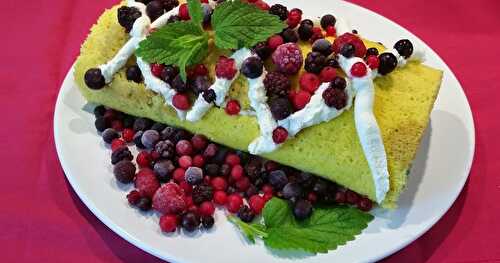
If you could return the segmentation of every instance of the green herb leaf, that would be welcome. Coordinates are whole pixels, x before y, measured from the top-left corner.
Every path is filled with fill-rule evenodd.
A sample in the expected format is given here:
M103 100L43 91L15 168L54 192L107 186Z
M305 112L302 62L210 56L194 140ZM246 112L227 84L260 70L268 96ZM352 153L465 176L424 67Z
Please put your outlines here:
M188 9L191 20L194 23L201 26L201 24L203 20L203 12L201 4L202 3L198 0L187 0Z
M303 221L297 221L294 217L288 202L277 198L273 198L266 205L263 211L264 225L260 224L247 224L236 218L230 220L239 226L250 241L254 241L257 236L264 240L264 244L270 248L281 250L299 250L312 253L324 253L333 250L349 241L354 240L356 235L360 234L367 226L369 222L373 219L372 215L362 212L358 209L345 206L325 207L319 207L315 209L311 217Z
M190 21L186 22L181 22L170 23L149 35L146 39L140 42L137 50L136 55L151 63L175 64L179 66L182 79L186 82L186 74L185 67L199 63L206 57L208 50L208 34L199 26Z
M287 25L277 17L261 10L252 4L243 3L239 0L227 1L217 6L212 16L211 20L215 33L215 42L216 46L222 49L238 49L244 47L250 48L259 42L266 40L271 35L281 32Z

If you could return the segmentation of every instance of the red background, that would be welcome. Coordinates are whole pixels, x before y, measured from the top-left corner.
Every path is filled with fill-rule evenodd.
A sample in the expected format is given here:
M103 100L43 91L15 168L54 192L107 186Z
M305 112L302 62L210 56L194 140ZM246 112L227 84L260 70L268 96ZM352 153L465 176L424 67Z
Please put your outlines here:
M112 5L116 0L89 1L85 0L31 0L25 1L3 0L0 21L2 29L0 75L0 104L4 110L0 132L0 159L3 163L0 220L1 262L158 262L159 260L134 247L108 229L81 202L65 179L55 151L52 128L53 111L60 84L79 51L79 46L103 9ZM431 230L403 250L388 258L387 262L500 262L500 163L497 158L500 141L494 138L500 133L499 115L500 83L500 50L496 44L500 41L500 1L493 0L463 1L450 0L432 1L410 0L387 1L355 0L354 2L377 12L397 22L419 36L438 52L457 75L471 104L476 125L476 155L468 183L451 209Z

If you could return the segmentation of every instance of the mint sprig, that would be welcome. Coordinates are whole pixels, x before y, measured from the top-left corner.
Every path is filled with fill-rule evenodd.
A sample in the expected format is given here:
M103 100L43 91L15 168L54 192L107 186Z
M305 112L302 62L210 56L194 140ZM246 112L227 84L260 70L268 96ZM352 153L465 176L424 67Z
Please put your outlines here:
M203 19L203 11L199 0L188 0L188 8L191 20L171 23L150 34L145 40L141 41L137 50L136 55L151 63L175 64L179 66L182 79L186 82L186 67L200 63L207 56L209 35L205 32L201 26ZM212 16L211 24L214 30L215 45L221 49L238 49L244 47L250 48L259 42L265 40L270 36L283 30L287 25L277 17L261 10L253 5L247 3L243 3L239 0L225 2L217 6Z
M367 226L369 222L373 219L372 215L362 212L357 209L345 206L325 207L320 207L315 209L311 217L303 221L298 221L294 218L290 208L287 202L277 198L273 198L266 205L263 211L263 223L252 224L248 224L232 216L228 219L237 225L251 242L258 237L263 239L265 245L272 249L285 250L298 250L313 253L324 253L333 250L349 241L354 240L356 235L360 234Z

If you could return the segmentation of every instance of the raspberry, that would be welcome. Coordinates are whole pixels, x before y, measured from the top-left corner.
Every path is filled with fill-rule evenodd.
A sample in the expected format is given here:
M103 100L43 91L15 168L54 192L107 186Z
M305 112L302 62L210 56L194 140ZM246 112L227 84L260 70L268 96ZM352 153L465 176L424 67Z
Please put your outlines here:
M122 137L125 142L132 142L133 140L133 138L135 134L134 130L129 128L125 128L122 133Z
M291 10L288 15L287 22L288 26L293 29L294 28L299 24L302 18L302 10L295 8Z
M278 35L274 35L269 38L267 43L269 48L273 50L275 50L281 45L284 43L284 40L282 36Z
M199 167L200 168L204 166L205 162L205 160L201 154L197 154L199 155L195 155L192 160L192 165L196 167Z
M227 202L226 206L229 212L234 213L238 212L240 208L241 208L243 204L243 200L241 196L238 194L232 194L227 198Z
M228 154L225 159L225 163L229 165L234 166L240 164L241 160L239 156L236 154Z
M126 195L128 201L130 205L136 205L140 199L141 197L140 193L136 190L133 190Z
M307 73L302 74L299 80L299 84L301 89L306 91L310 93L314 93L318 88L320 86L321 82L318 76L314 74L306 72Z
M341 51L342 47L346 44L352 44L355 48L355 56L360 57L364 57L366 53L366 47L359 37L353 34L349 33L346 33L337 37L335 40L333 44L333 49L335 53L339 54Z
M216 191L213 198L215 203L219 205L225 205L227 201L228 198L226 192L222 191Z
M292 100L294 108L297 110L300 110L304 108L309 102L311 98L311 96L309 92L303 90L299 90L295 95Z
M189 20L190 18L189 12L187 4L183 3L185 4L180 5L178 13L178 17L179 16L181 20Z
M248 177L242 177L242 178L236 181L235 185L237 189L241 192L245 192L250 186L251 183Z
M155 210L163 214L179 214L185 211L186 207L186 204L184 200L184 196L185 196L184 192L177 184L173 183L167 183L160 187L156 192L153 197L153 201L152 206Z
M347 97L346 93L342 90L337 89L333 87L329 87L323 92L322 96L327 106L337 108L335 109L339 110L343 108L347 105Z
M201 204L199 208L199 214L202 216L211 216L214 214L215 210L215 208L214 204L210 201L206 201L202 203Z
M148 168L144 168L139 171L136 176L135 181L135 186L141 194L141 196L145 196L151 198L153 197L156 191L160 186L160 183L152 170Z
M306 71L312 73L319 74L324 67L326 63L326 57L322 54L318 52L310 52L307 56L305 61L305 65L304 67Z
M194 205L193 203L192 196L188 195L190 196L185 196L184 201L185 199L186 207L190 207Z
M126 142L124 140L116 138L117 139L113 139L111 143L111 150L114 151L121 147L126 145Z
M265 204L265 202L264 198L258 195L254 195L250 197L249 202L248 202L250 207L255 214L260 214Z
M281 127L276 127L278 128L274 129L272 137L274 142L277 144L281 144L281 143L285 142L288 136L288 132L285 128Z
M149 153L150 152L144 151L139 152L139 153L136 158L136 162L141 168L150 167L151 165L151 157Z
M266 202L270 200L274 197L273 194L269 194L267 193L263 195L263 198Z
M224 78L229 80L233 79L237 72L235 61L234 59L223 56L220 56L215 68L216 72L216 76L219 78Z
M263 1L261 0L256 0L254 4L260 9L264 11L266 11L270 9L269 5Z
M212 186L214 190L219 191L224 191L226 190L228 185L226 180L222 177L216 177L211 180L211 186Z
M309 41L311 44L315 42L316 40L324 38L324 35L321 29L322 28L317 27L313 27L312 30L313 31L312 35L309 40Z
M326 35L332 37L336 36L336 30L334 26L328 26L326 29Z
M178 163L180 167L186 169L192 166L192 158L188 155L184 155L179 158Z
M266 75L266 76L263 82L265 87L267 91L267 95L270 96L276 95L279 96L287 96L290 88L291 88L291 83L287 76L282 73L278 72L271 72Z
M198 150L202 150L205 149L208 143L208 142L207 138L203 135L199 134L195 134L191 139L191 143L194 149Z
M199 185L194 188L192 193L193 203L197 205L199 205L205 201L211 201L213 197L213 189L211 186L205 185Z
M189 99L187 95L182 93L178 93L173 96L172 103L174 107L180 110L187 110L190 108L190 104Z
M177 154L182 155L191 155L193 152L193 148L191 142L187 140L180 140L176 145L176 150Z
M154 76L158 78L161 78L161 74L165 66L161 64L152 64L151 67L151 71Z
M181 182L185 180L185 174L186 170L182 168L178 168L174 170L172 178L177 182Z
M233 166L232 170L231 171L231 177L236 181L241 179L244 175L244 171L242 166L238 164L238 165Z
M351 67L350 72L352 76L360 78L365 76L367 73L367 69L366 65L362 62L357 62Z
M319 77L322 82L329 82L333 81L333 80L336 76L336 69L332 67L328 66L324 68L323 68L321 72Z
M375 55L371 55L367 57L366 60L367 65L372 69L375 69L379 67L380 63L378 57Z
M177 222L178 222L177 216L173 215L164 215L160 217L160 219L159 224L162 231L167 233L174 232L175 232L177 226Z
M208 74L208 70L205 65L201 64L197 64L194 68L194 74L197 76L206 76Z
M239 102L236 100L229 100L227 104L225 110L225 112L229 115L236 115L240 112L241 108Z
M302 66L303 62L303 58L301 49L299 47L296 43L285 43L287 44L280 45L272 55L272 59L273 63L277 66L278 71L280 71L285 74L292 75L298 72Z
M274 99L269 102L270 110L272 114L275 119L280 120L287 118L292 112L292 106L290 102L287 98L280 97Z

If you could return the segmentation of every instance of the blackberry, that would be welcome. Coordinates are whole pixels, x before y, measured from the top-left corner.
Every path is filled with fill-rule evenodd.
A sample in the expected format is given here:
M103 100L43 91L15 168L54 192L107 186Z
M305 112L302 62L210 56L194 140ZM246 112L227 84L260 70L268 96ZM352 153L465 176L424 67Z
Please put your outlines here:
M298 29L298 33L301 40L305 41L309 40L312 36L314 32L313 31L313 26L311 21L311 24L307 23L301 23L301 24Z
M410 40L406 39L402 39L402 40L397 41L394 46L394 49L396 49L400 55L407 59L412 55L413 51L413 45Z
M298 42L299 38L299 37L298 33L294 30L290 28L286 28L281 34L285 43L289 43L291 42L295 43Z
M248 223L252 222L255 217L255 215L251 209L246 205L243 205L239 210L237 215L242 221Z
M136 19L138 19L142 15L140 11L136 8L134 7L123 6L118 9L117 14L117 18L120 25L125 28L125 29L127 33L131 31L134 23Z
M128 148L129 147L124 146L124 147L119 148L114 151L113 152L111 156L111 163L114 165L123 160L127 160L131 161L133 160L133 156Z
M305 67L304 65L305 70L311 73L318 74L319 74L324 67L325 67L326 61L326 57L322 54L318 52L313 51L308 54L305 60Z
M142 82L143 78L140 68L136 65L134 65L127 68L126 73L127 80L133 81L137 83L138 83Z
M336 19L333 15L329 14L322 16L320 23L322 28L325 30L330 26L335 26L336 20Z
M166 12L170 11L171 10L179 5L179 1L177 0L162 0L163 6Z
M213 190L211 186L203 185L197 185L199 186L195 186L192 193L192 197L194 204L199 205L205 201L211 201L213 197Z
M347 84L346 80L343 77L337 76L330 84L331 87L341 90L344 90L346 88Z
M163 140L170 140L172 141L174 136L176 132L176 128L169 126L167 126L164 130L160 132L162 141Z
M161 158L166 159L170 159L174 157L175 155L175 145L169 140L165 140L163 141L159 141L154 147L154 151L158 153L160 157Z
M328 66L336 68L340 68L340 66L338 62L335 58L331 58L326 61L326 66Z
M158 0L154 0L147 4L146 8L146 12L147 14L151 20L152 21L154 21L162 15L164 14L165 10L162 1Z
M105 80L100 69L96 68L92 68L88 70L87 70L84 76L84 81L88 88L96 90L102 89L105 85Z
M335 109L339 110L343 108L347 105L347 97L346 93L342 90L337 89L332 87L328 87L323 93L322 96L327 106L337 108Z
M266 76L264 80L264 85L267 91L267 95L270 96L276 95L277 96L287 96L291 87L291 83L287 76L282 73L278 72L271 72L266 75Z
M286 118L290 115L292 114L292 106L290 102L287 98L281 97L277 97L279 98L272 99L270 102L270 109L272 114L274 118L278 120L282 120Z
M199 216L194 213L190 212L184 214L181 221L181 224L184 230L185 230L188 232L192 232L196 230L200 224L200 220Z
M398 62L396 56L391 53L387 52L379 55L379 63L378 71L381 75L385 75L393 71L397 66Z
M340 51L340 52L344 57L349 58L353 57L355 54L355 46L349 43L343 45Z
M211 103L215 101L216 99L216 95L214 90L210 89L205 91L204 90L203 95L202 95L206 102Z
M137 203L136 206L142 211L146 211L150 210L152 206L152 202L150 198L146 197L141 197Z
M176 22L181 21L180 17L177 15L172 15L172 17L171 15L167 21L167 23L172 23Z
M265 60L271 56L272 52L271 47L270 49L266 42L260 42L256 44L253 49L256 54L263 60Z
M366 57L371 56L371 55L378 56L379 54L379 52L377 48L371 47L373 48L368 48L366 52Z
M179 73L172 81L172 88L176 90L177 92L182 93L187 92L188 90L188 85L182 79L180 74Z
M288 17L288 11L286 7L280 4L274 4L276 5L272 5L269 10L269 13L277 16L281 19L279 20L285 21Z

